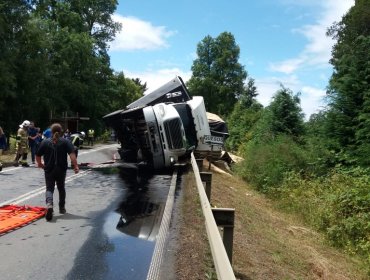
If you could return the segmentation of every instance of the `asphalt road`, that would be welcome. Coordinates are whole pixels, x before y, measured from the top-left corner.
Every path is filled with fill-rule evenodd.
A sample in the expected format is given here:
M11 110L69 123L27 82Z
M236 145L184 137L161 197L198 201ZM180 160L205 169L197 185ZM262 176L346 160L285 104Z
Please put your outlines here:
M131 184L112 166L105 164L103 168L81 170L76 176L72 170L68 170L66 184L67 197L66 202L67 213L63 215L58 213L58 207L55 207L53 220L48 222L43 218L23 227L0 236L0 279L137 279L146 279L155 244L155 239L161 219L171 179L171 175L157 175L139 184ZM9 167L0 172L0 205L10 204L40 206L44 206L45 185L43 171L35 167ZM92 149L80 150L78 162L98 164L112 160L118 145L108 145L106 146L96 146ZM55 189L54 204L58 203L58 193Z

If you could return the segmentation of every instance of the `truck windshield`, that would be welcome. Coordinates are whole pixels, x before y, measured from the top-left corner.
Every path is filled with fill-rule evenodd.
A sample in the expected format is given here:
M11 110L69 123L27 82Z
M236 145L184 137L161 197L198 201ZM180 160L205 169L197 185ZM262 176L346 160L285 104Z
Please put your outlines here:
M178 112L183 124L185 131L186 137L189 147L193 147L192 146L196 147L197 145L197 137L193 117L191 113L191 109L187 104L183 103L179 103L177 104L173 104L174 107L177 111Z

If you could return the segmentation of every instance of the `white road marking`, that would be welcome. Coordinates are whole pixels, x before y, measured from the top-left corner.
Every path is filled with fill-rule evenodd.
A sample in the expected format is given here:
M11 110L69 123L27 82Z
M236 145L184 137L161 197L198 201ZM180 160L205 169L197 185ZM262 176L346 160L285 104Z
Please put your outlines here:
M0 203L0 206L12 204L18 204L24 201L28 200L45 192L46 190L46 185L29 192L19 196L16 198ZM79 172L78 174L74 174L72 175L67 177L65 182L67 183L72 181L76 179L84 176L90 172L90 170L86 170L86 171Z
M45 185L41 187L10 200L4 202L0 202L0 206L12 204L18 204L30 199L43 193L47 190ZM79 173L71 175L66 178L66 183L70 182L76 179L84 176L90 172L92 170L87 170L85 171L80 171ZM85 154L98 151L101 150L110 148L117 145L118 144L111 144L113 145L102 146L97 148L91 149L85 152L84 152L80 154ZM17 168L5 169L1 172L3 173L15 170L22 168L23 167L15 167ZM98 165L94 167L105 166L103 165Z
M97 151L105 149L111 148L118 145L119 144L109 144L111 145L106 145L84 151L79 152L79 155L86 154ZM24 168L25 167L18 166L20 167L4 168L1 172L1 173L5 173ZM31 164L31 168L34 167L38 168L36 163L36 165L32 166Z

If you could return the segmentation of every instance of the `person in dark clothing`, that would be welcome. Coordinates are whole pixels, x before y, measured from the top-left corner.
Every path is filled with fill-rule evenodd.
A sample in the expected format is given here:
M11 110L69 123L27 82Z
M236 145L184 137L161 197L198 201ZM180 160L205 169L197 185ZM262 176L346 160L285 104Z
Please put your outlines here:
M66 129L63 135L63 138L65 138L69 140L70 140L71 136L71 134L69 130L70 129Z
M0 127L0 156L2 155L3 151L7 150L7 142L6 135L3 130L1 126Z
M39 168L44 169L46 188L46 203L47 207L46 214L46 220L49 221L53 218L53 195L56 183L59 194L59 212L62 214L66 213L65 204L66 193L65 188L65 181L68 164L67 159L68 154L74 168L75 173L79 172L76 156L74 152L74 148L70 141L62 137L62 128L60 124L56 123L51 126L52 138L43 140L40 145L36 153L36 160ZM42 163L42 156L44 161Z
M52 137L51 127L49 127L43 131L42 135L43 139L48 139Z
M35 157L37 146L37 142L36 138L37 138L39 133L38 129L34 126L34 121L33 123L31 120L30 125L28 128L28 143L31 153L32 164L35 164Z

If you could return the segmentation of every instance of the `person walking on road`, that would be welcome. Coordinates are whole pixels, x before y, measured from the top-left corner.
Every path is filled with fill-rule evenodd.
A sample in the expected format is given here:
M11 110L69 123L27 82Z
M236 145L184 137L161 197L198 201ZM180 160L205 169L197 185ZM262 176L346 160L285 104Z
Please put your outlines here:
M54 123L51 127L52 138L43 140L40 144L39 148L36 153L36 159L38 167L44 169L45 180L46 184L46 203L47 207L46 212L46 220L48 221L52 220L53 214L53 195L56 183L59 194L59 212L62 214L66 213L65 204L66 193L65 188L65 181L68 164L67 159L67 155L69 155L72 164L74 168L74 172L77 174L79 170L76 157L72 143L66 139L62 137L62 128L60 124ZM42 163L42 156L44 161Z
M24 167L29 167L29 165L27 161L28 145L28 128L30 124L29 120L25 120L19 127L16 138L16 154L14 162L14 166L19 166L19 162Z

